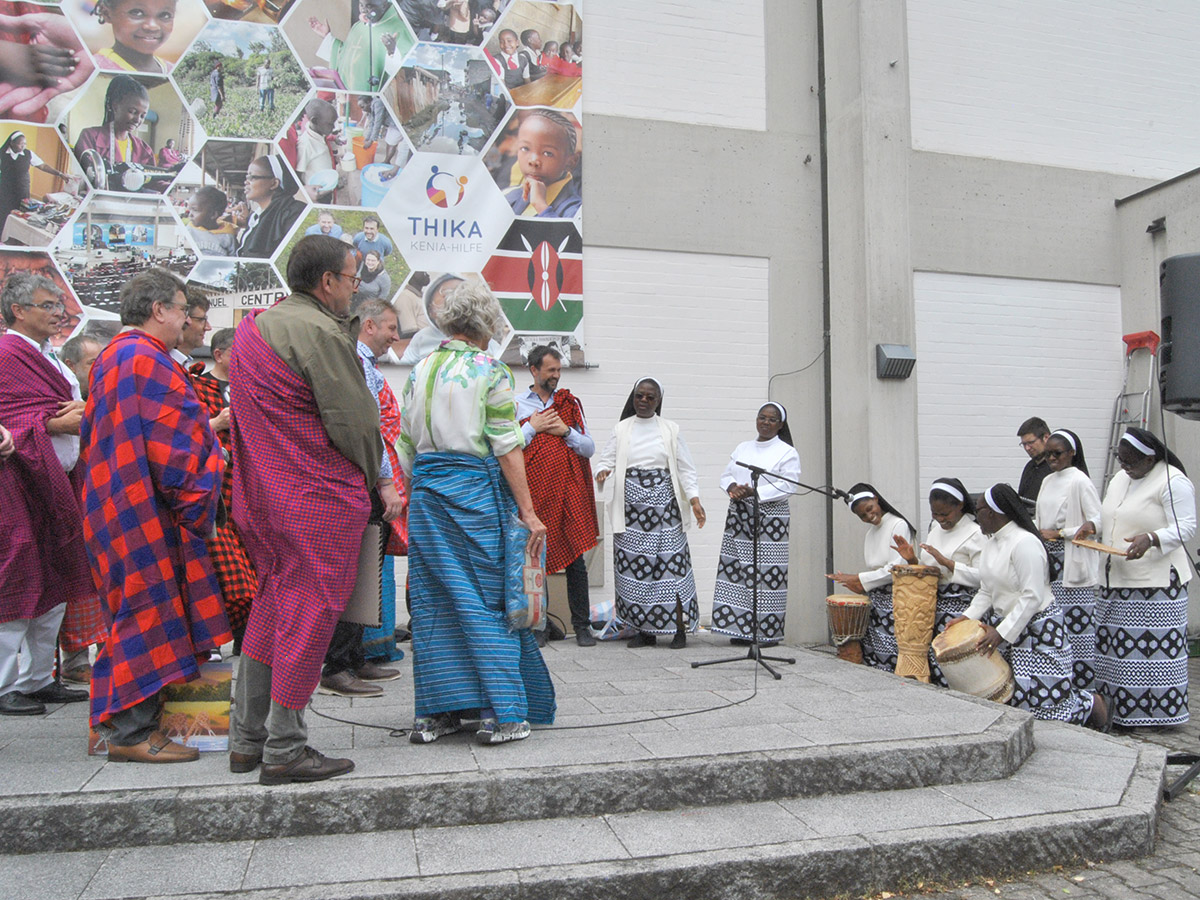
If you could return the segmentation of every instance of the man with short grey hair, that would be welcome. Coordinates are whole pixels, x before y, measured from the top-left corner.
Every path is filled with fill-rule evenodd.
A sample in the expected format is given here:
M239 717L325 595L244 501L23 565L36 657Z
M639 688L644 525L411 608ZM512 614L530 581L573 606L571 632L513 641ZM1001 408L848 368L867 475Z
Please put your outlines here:
M87 700L87 691L67 689L54 677L55 643L67 604L81 601L94 592L83 546L83 529L78 500L80 423L84 408L75 376L51 349L50 339L57 336L66 316L60 289L50 279L25 271L9 275L0 291L0 311L9 329L0 338L0 419L12 433L13 455L0 466L0 496L5 497L5 540L0 546L0 715L34 715L46 712L46 704Z
M75 375L80 388L82 399L86 401L88 394L88 381L92 365L107 342L85 332L72 337L64 344L59 352L59 357Z

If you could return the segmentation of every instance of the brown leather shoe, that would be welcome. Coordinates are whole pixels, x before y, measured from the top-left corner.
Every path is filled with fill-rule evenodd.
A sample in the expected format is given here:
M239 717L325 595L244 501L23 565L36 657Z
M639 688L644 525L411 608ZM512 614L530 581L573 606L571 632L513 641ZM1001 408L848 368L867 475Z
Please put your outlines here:
M229 758L229 769L231 773L242 774L251 772L261 764L262 760L262 752L248 754L235 751L230 751Z
M306 746L300 756L286 764L272 765L264 764L260 772L259 783L263 785L278 785L301 782L313 782L327 779L350 772L355 768L352 760L341 758L328 758L312 748Z
M62 674L62 681L66 683L84 685L89 685L91 677L91 665L81 665L67 671Z
M320 678L318 693L355 698L377 697L383 695L383 689L377 685L367 683L359 678L351 671L345 670L334 675Z
M130 746L120 746L109 744L107 761L114 762L166 763L174 763L194 761L199 758L199 749L184 746L173 741L160 731L154 731L146 741Z
M399 669L386 668L368 660L360 667L356 670L356 674L359 679L369 682L390 681L400 678L402 673Z

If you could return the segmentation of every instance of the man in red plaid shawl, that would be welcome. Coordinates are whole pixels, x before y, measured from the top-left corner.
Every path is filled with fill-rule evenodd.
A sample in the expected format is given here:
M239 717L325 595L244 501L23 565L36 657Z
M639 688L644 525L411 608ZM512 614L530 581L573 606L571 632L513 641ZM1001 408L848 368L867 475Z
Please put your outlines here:
M234 468L233 512L260 580L240 658L230 736L230 770L248 773L262 764L259 782L270 785L330 778L353 770L352 760L328 758L309 746L303 712L320 680L322 662L337 623L355 587L361 541L372 509L371 489L376 491L386 522L398 515L402 504L391 479L380 477L383 452L379 409L367 385L355 345L344 326L357 282L354 249L325 234L302 237L287 260L287 281L293 293L268 310L245 317L236 330L231 364Z
M537 514L548 529L546 567L548 574L565 569L572 626L579 646L592 646L596 642L590 631L590 604L587 572L583 554L597 544L598 528L589 459L594 453L594 441L588 433L581 402L565 389L556 390L561 374L561 354L551 347L538 346L529 353L528 362L534 383L528 392L517 397L517 413L526 441L524 454L527 476Z
M256 589L257 579L250 559L232 518L232 461L226 467L221 489L222 497L229 517L218 525L207 543L222 595L230 627L235 639L235 653L239 651ZM207 409L210 424L224 449L230 451L229 361L235 329L229 328L215 332L209 342L214 364L210 373L204 373L202 362L189 369L194 389L202 405ZM205 309L194 305L189 311L189 322L179 349L188 354L202 343L206 321ZM197 316L202 317L198 327Z
M74 376L50 349L49 338L57 334L65 314L60 293L52 281L26 271L10 274L0 294L0 310L9 330L0 337L0 418L11 432L14 453L0 464L0 495L3 499L5 540L0 543L0 715L31 715L45 713L45 704L86 700L87 692L67 689L53 677L56 638L67 604L81 602L94 592L82 544L82 523L77 491L80 474L78 436L82 405Z
M107 604L112 623L92 670L91 723L108 738L110 761L181 762L198 758L197 750L171 742L159 728L160 692L168 684L197 679L201 662L231 637L205 541L215 525L223 466L221 450L184 369L170 357L186 321L188 306L183 282L165 269L149 269L134 276L120 291L121 321L128 327L111 341L94 363L82 434L88 449L88 470L84 483L85 537L94 577Z

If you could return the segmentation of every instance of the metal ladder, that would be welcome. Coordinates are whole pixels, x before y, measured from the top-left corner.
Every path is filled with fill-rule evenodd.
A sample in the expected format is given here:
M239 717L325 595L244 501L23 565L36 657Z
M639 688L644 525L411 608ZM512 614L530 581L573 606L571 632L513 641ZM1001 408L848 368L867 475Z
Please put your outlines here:
M1131 425L1145 429L1149 421L1151 392L1155 382L1155 372L1160 336L1152 330L1123 335L1125 347L1123 381L1121 392L1115 400L1110 431L1109 448L1104 478L1105 485L1117 469L1117 446L1126 427ZM1147 388L1143 391L1129 391L1130 372L1134 355L1139 350L1148 351L1149 357Z

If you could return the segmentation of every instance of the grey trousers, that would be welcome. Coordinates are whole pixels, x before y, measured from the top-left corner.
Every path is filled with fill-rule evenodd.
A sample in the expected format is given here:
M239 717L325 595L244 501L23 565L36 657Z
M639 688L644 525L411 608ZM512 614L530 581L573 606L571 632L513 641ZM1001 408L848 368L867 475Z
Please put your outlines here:
M152 733L158 729L161 705L161 698L156 694L128 708L117 712L106 722L100 726L109 743L116 746L133 746L149 739Z
M264 763L270 765L287 764L301 755L307 743L307 730L302 710L292 710L271 700L272 668L243 654L240 656L231 712L229 745L231 751L253 755L261 752Z

